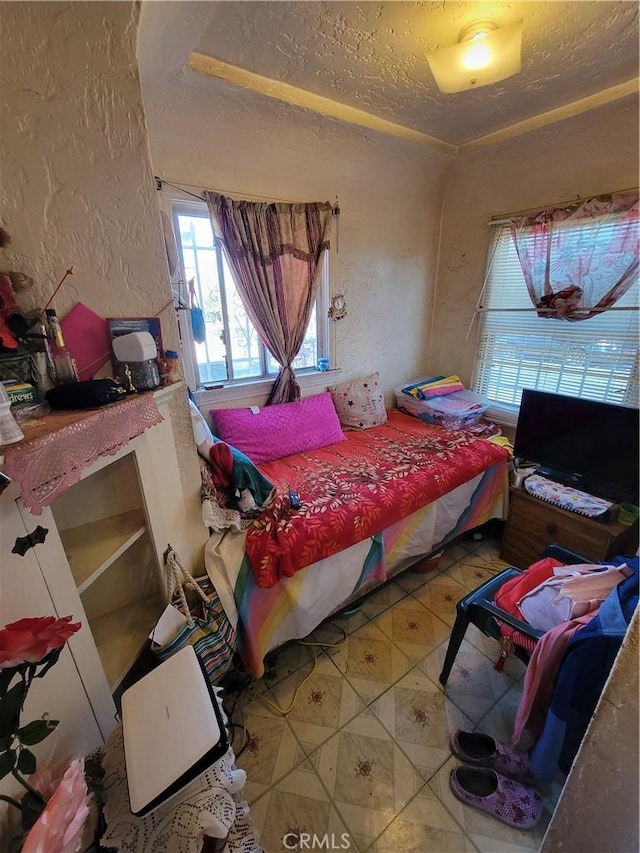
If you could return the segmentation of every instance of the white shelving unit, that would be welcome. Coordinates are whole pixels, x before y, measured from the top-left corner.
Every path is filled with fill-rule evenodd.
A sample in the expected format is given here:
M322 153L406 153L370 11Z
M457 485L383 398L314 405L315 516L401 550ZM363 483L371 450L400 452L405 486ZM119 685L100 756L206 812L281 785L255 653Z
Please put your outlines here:
M142 536L147 532L143 510L132 510L60 532L61 537L74 579L80 594L90 587L100 576L105 571Z
M169 405L177 387L153 393L164 420L135 437L113 455L101 457L82 472L81 479L35 516L22 503L19 484L13 481L0 496L0 626L27 616L49 615L69 616L83 626L69 641L61 662L48 673L43 690L33 690L32 718L46 712L63 722L56 733L60 749L70 754L85 754L105 741L117 723L113 696L144 645L165 604L163 554L169 542L186 555L199 544L185 538L185 504L173 435ZM28 536L39 527L45 531L45 539L29 548L24 555L15 549L16 537Z
M145 644L149 633L165 605L158 560L151 543L143 493L138 472L135 453L131 452L81 481L67 491L50 506L71 573L93 636L110 691L115 691Z

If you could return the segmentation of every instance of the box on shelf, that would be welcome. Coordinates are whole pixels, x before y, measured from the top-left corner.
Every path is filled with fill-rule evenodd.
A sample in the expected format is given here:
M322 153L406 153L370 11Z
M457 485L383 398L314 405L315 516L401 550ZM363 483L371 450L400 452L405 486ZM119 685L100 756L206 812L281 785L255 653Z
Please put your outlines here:
M447 395L424 400L417 399L410 395L403 393L404 385L394 389L396 397L396 404L398 408L426 422L455 430L462 429L479 422L489 407L489 402L474 392L468 390L458 391Z
M12 405L17 404L32 403L36 401L37 397L35 387L28 383L17 383L13 384L6 384L5 387Z

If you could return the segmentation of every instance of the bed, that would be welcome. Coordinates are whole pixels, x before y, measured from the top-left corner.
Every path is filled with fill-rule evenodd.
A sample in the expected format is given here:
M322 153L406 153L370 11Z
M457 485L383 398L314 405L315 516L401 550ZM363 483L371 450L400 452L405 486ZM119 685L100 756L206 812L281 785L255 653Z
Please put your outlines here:
M386 413L386 423L365 430L346 432L338 442L256 464L261 474L277 488L271 501L244 530L231 525L211 532L205 547L205 567L238 634L238 649L247 672L258 679L264 674L264 659L269 652L290 640L304 638L328 617L346 608L375 588L464 533L493 519L505 519L508 493L508 455L502 447L462 431L451 431L424 423L395 409ZM288 500L290 489L300 494L301 510L293 510Z

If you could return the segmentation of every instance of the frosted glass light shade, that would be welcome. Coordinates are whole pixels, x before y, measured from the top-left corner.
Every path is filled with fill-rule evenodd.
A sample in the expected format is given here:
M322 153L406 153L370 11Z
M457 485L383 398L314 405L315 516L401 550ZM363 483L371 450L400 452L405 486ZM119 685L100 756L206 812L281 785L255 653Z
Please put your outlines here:
M426 57L439 89L445 93L453 93L489 85L507 78L519 72L521 68L521 42L523 21L518 21L495 30L480 38L475 38L447 47L427 53Z

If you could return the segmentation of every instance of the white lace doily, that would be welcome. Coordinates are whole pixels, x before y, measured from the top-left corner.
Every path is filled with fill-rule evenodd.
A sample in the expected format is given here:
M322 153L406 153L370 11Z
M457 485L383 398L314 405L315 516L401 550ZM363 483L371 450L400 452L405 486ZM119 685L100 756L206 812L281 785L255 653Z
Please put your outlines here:
M228 529L239 531L247 528L251 523L251 519L244 519L239 511L234 509L222 507L214 500L206 499L202 502L201 508L203 525L216 531Z
M234 766L235 758L231 750L182 790L145 817L136 817L130 812L124 755L122 726L118 726L103 748L102 765L105 771L105 796L104 815L107 828L100 840L102 846L133 853L201 853L204 836L227 839L224 853L263 853L249 815L249 808L241 795L247 774Z

